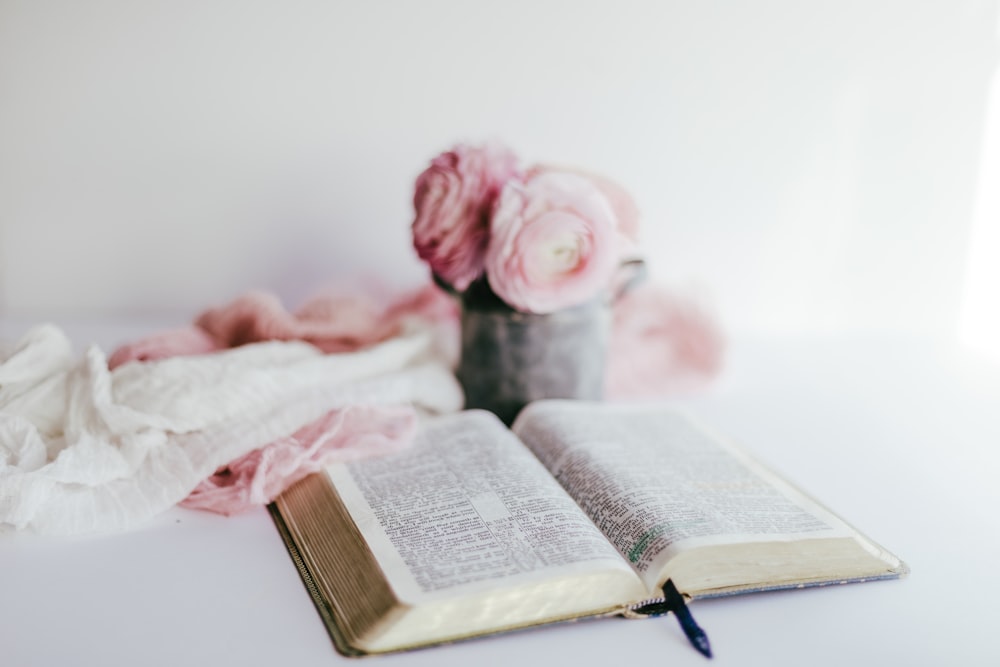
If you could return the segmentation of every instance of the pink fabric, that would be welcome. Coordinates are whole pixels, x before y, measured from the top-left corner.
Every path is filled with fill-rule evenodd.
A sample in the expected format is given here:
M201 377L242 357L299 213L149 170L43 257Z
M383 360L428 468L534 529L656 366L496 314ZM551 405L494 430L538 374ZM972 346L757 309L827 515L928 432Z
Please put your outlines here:
M224 349L209 333L196 326L186 327L162 332L118 348L108 359L108 365L111 370L129 361L154 361L175 356L186 356L211 353Z
M329 413L300 429L291 436L275 441L232 462L199 485L181 505L190 508L204 510L226 515L232 515L269 502L293 484L330 463L386 454L407 447L415 433L417 422L415 411L411 407L349 406Z
M371 306L359 300L345 299L339 303L336 297L308 303L297 313L288 312L277 297L270 293L253 291L243 295L227 305L205 311L196 319L196 324L226 348L268 340L302 340L312 343L326 352L341 352L356 349L369 342L374 342L386 336L389 330L382 324Z
M109 368L113 369L130 361L153 361L170 357L211 353L245 344L270 340L304 340L329 353L358 350L396 335L407 317L419 317L433 323L454 328L457 334L457 306L453 300L436 287L429 285L380 307L374 299L331 292L311 299L294 313L289 313L274 294L263 292L249 292L226 305L203 312L192 326L158 333L120 347L109 357Z
M275 295L263 292L249 292L224 307L207 310L197 318L196 325L205 331L223 347L233 347L249 343L271 340L302 340L310 343L327 353L354 351L387 339L399 333L403 319L409 316L427 317L433 321L441 320L441 314L456 309L450 298L435 287L429 286L384 307L379 307L376 300L356 294L329 293L313 298L294 313L288 313Z
M667 395L695 388L713 377L721 366L724 347L724 339L712 319L694 303L677 297L661 287L647 283L637 287L622 297L615 306L606 373L606 395L615 400L645 398Z

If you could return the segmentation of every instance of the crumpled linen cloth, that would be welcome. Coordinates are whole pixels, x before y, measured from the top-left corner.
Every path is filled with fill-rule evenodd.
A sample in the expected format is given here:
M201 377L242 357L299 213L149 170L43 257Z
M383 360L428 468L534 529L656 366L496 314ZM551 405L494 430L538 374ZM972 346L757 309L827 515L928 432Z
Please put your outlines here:
M437 413L460 409L463 397L431 330L411 320L401 323L397 335L359 351L328 354L301 340L261 342L198 356L171 356L154 363L124 363L111 370L103 351L92 346L81 359L75 359L67 337L50 324L32 329L0 362L0 529L27 529L38 533L71 534L125 530L175 505L221 469L265 445L301 434L304 427L350 413L337 412L351 405L394 406L411 404ZM404 440L390 435L381 445L390 447ZM402 415L385 413L386 420Z
M122 346L108 359L111 370L130 361L148 362L180 355L202 355L241 345L270 340L303 340L328 353L352 352L398 335L409 326L430 327L434 333L434 355L452 365L458 356L458 327L457 306L452 299L430 284L423 288L400 297L329 290L314 297L294 313L286 311L275 295L254 290L223 306L205 311L188 327L157 334ZM301 478L333 462L380 455L409 445L415 432L415 418L412 408L366 407L332 411L290 436L280 439L231 462L200 484L180 505L227 515L242 512L270 501Z

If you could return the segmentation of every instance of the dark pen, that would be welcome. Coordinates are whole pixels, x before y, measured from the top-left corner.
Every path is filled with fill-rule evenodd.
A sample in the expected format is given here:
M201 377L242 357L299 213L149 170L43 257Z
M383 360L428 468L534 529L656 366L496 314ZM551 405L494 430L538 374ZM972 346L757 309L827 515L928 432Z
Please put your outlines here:
M664 607L676 615L683 631L694 648L707 658L713 657L707 634L697 623L688 609L683 597L671 580L667 580L662 588L664 595Z

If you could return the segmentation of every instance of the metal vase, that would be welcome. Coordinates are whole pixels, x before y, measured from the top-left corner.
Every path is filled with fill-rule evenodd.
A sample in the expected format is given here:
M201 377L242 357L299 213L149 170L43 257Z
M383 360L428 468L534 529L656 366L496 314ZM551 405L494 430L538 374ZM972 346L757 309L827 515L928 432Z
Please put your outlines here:
M489 300L463 299L461 319L461 357L456 374L465 391L467 408L482 408L495 412L508 426L527 403L541 398L601 399L603 395L604 371L611 324L611 307L606 299L596 300L583 305L547 314L523 313Z

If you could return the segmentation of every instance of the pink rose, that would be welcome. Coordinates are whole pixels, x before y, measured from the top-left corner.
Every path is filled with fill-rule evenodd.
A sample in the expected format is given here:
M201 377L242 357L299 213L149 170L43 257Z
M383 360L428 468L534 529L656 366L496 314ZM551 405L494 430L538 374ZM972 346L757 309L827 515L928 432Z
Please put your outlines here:
M427 261L435 275L462 292L482 274L484 258L489 241L489 216L499 192L506 182L517 175L517 160L512 152L499 146L477 147L461 145L436 157L416 181L414 204L416 215L412 228L414 246L420 258Z
M502 191L494 211L491 230L492 236L486 255L486 272L493 291L515 309L536 313L548 313L588 301L609 286L616 267L619 251L615 215L608 200L591 180L576 174L565 172L545 172L536 174L524 183L510 181Z
M639 209L631 195L623 186L611 179L601 175L573 168L550 165L538 165L533 167L527 172L527 179L545 172L557 172L572 173L587 178L604 194L616 216L618 231L633 244L638 241L639 227Z

